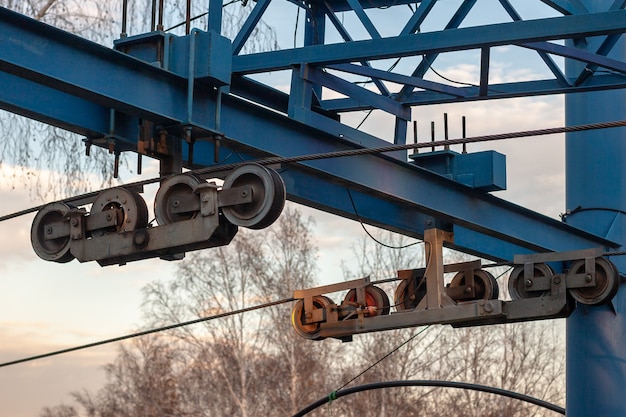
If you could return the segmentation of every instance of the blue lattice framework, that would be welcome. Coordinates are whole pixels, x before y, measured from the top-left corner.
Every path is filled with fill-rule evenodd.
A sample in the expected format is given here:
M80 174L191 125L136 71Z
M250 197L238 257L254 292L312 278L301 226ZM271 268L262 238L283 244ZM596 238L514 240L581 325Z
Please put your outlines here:
M191 168L216 165L273 156L283 157L382 146L390 143L340 122L342 113L377 109L394 116L393 136L395 144L405 143L412 106L626 88L626 63L606 57L626 28L625 1L615 1L607 12L590 13L577 1L538 1L552 17L524 20L508 0L499 0L508 22L462 27L478 1L463 0L443 28L426 32L425 23L437 5L437 1L367 0L290 1L307 14L303 47L258 53L243 53L247 41L272 1L259 0L233 41L220 36L222 5L214 1L209 6L209 31L193 30L189 35L180 37L158 31L119 40L114 51L1 8L0 10L0 107L84 135L88 143L108 147L117 152L139 152ZM281 173L287 187L288 199L349 218L356 219L352 198L362 221L418 238L435 225L453 230L457 249L492 259L511 260L514 254L551 250L561 251L600 246L617 249L623 243L602 238L497 198L483 191L409 163L405 152L319 160L285 165ZM546 79L493 84L489 76L490 52L501 45L534 50L548 68ZM476 84L463 86L429 80L426 73L440 55L457 51L477 51L481 71ZM405 19L394 36L383 36L370 16L403 6ZM289 95L250 77L252 75L280 70L292 71ZM604 37L595 54L563 45L561 41L574 40L574 44L594 35ZM560 57L582 62L584 67L576 77L566 77L557 62ZM342 23L340 13L352 13L361 25L361 40L356 40ZM418 64L388 72L389 59L409 57ZM145 138L158 138L163 131L170 150L151 148ZM324 98L324 88L340 93L344 98ZM324 44L330 30L339 38L337 43ZM370 90L357 80L366 78L376 87ZM192 162L188 143L194 143Z

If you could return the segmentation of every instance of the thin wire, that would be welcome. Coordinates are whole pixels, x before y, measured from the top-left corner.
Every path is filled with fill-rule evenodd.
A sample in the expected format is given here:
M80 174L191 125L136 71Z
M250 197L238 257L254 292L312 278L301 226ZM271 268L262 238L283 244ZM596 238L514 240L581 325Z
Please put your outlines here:
M204 317L188 321L151 329L131 334L108 339L74 347L51 352L3 363L0 363L0 368L50 357L76 351L100 346L125 340L139 337L174 329L199 323L235 315L241 314L290 302L295 301L294 297L284 299L245 308L239 310L222 313L211 316Z
M341 390L376 366L377 365L407 344L418 336L422 334L432 326L428 325L421 330L393 349L385 355L351 379L334 392L340 391Z
M626 120L594 123L570 126L521 131L500 134L486 135L429 142L371 148L365 148L288 157L270 157L262 159L247 161L249 162L264 165L294 163L324 159L366 155L443 146L493 141L549 135L564 133L569 133L626 126ZM189 171L189 173L201 176L213 173L228 171L236 168L243 163L232 163L225 165L208 167ZM32 208L19 211L8 215L0 216L0 222L37 211L46 205L41 205ZM90 198L95 198L102 190L95 192L88 193L78 196L60 200L60 202L70 203ZM159 182L161 178L153 178L122 185L126 188L138 187Z
M210 13L207 11L195 16L188 21L192 22L208 15ZM165 32L167 32L182 26L186 24L186 21L185 21L171 27L167 29L165 29ZM224 4L223 4L222 8L224 8L230 5L242 1L240 0L232 0L228 2Z
M351 193L350 189L346 188L352 206L355 214L360 225L365 232L373 241L382 246L391 249L404 249L418 244L425 243L421 241L414 242L406 245L400 246L392 246L384 243L380 241L376 238L366 229L364 224L358 212Z

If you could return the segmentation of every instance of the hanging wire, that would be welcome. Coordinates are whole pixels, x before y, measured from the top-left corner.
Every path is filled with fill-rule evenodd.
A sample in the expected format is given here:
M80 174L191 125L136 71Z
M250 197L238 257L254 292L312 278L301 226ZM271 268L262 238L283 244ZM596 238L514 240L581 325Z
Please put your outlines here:
M411 247L415 245L424 243L421 241L414 242L406 245L400 246L394 246L386 244L382 242L376 238L368 231L363 222L358 212L351 193L350 189L346 188L353 210L357 218L357 220L365 232L373 241L382 246L391 249L403 249Z
M226 317L245 313L295 301L294 297L279 300L249 307L237 310L200 318L188 321L151 329L113 338L78 346L42 354L2 363L0 363L0 368L33 361L63 354L100 346L139 337L166 331L199 323L206 322Z

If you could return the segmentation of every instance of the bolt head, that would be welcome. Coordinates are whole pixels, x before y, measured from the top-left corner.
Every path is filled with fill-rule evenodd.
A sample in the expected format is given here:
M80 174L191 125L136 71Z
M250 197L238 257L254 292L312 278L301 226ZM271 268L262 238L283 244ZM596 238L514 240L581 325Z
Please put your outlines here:
M74 226L78 226L78 219L74 218L72 219L71 220L71 225Z
M588 283L592 282L593 278L591 274L586 274L585 277L585 281Z
M529 279L525 281L525 286L527 287L531 287L533 285L533 281Z

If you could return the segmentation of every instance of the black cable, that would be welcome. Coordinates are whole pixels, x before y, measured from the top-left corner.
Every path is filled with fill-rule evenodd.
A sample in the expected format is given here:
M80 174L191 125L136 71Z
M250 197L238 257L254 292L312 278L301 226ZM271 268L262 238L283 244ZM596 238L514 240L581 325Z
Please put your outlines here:
M523 394L504 389L471 383L452 381L428 380L404 380L402 381L392 381L367 384L336 391L325 397L320 399L294 414L293 417L301 417L327 403L329 403L341 397L364 391L389 388L404 387L434 387L451 388L478 391L503 396L533 404L542 407L560 414L565 415L565 409L559 406L540 399Z
M549 128L479 136L413 144L394 145L372 148L364 148L289 157L270 157L262 159L248 161L248 163L256 163L264 165L294 163L324 159L366 155L434 147L441 146L504 140L518 138L525 138L564 133L569 133L626 126L626 120L618 120L620 121L603 122L552 128ZM190 174L201 176L217 172L231 171L244 163L232 163L225 165L208 167L189 171ZM7 215L0 216L0 222L34 212L39 210L42 205ZM161 178L154 178L122 185L126 188L138 187L159 182ZM60 200L60 202L72 203L89 197L94 198L103 190L97 192L87 193L80 196Z
M343 389L348 385L366 373L387 358L418 336L422 334L432 326L428 325L421 330L393 349L386 354L347 382L342 385L339 389L333 392L337 392Z
M249 307L237 310L200 318L188 321L142 331L131 334L108 339L83 345L47 353L20 359L4 363L0 363L0 368L27 362L76 351L100 346L129 339L174 329L190 325L244 313L256 310L270 307L290 302L295 301L294 297Z
M376 238L366 229L364 224L358 212L351 193L349 188L347 188L348 195L355 214L360 225L365 232L373 241L382 246L391 249L404 249L424 242L420 241L414 242L406 245L400 246L392 246L384 243L380 241Z

